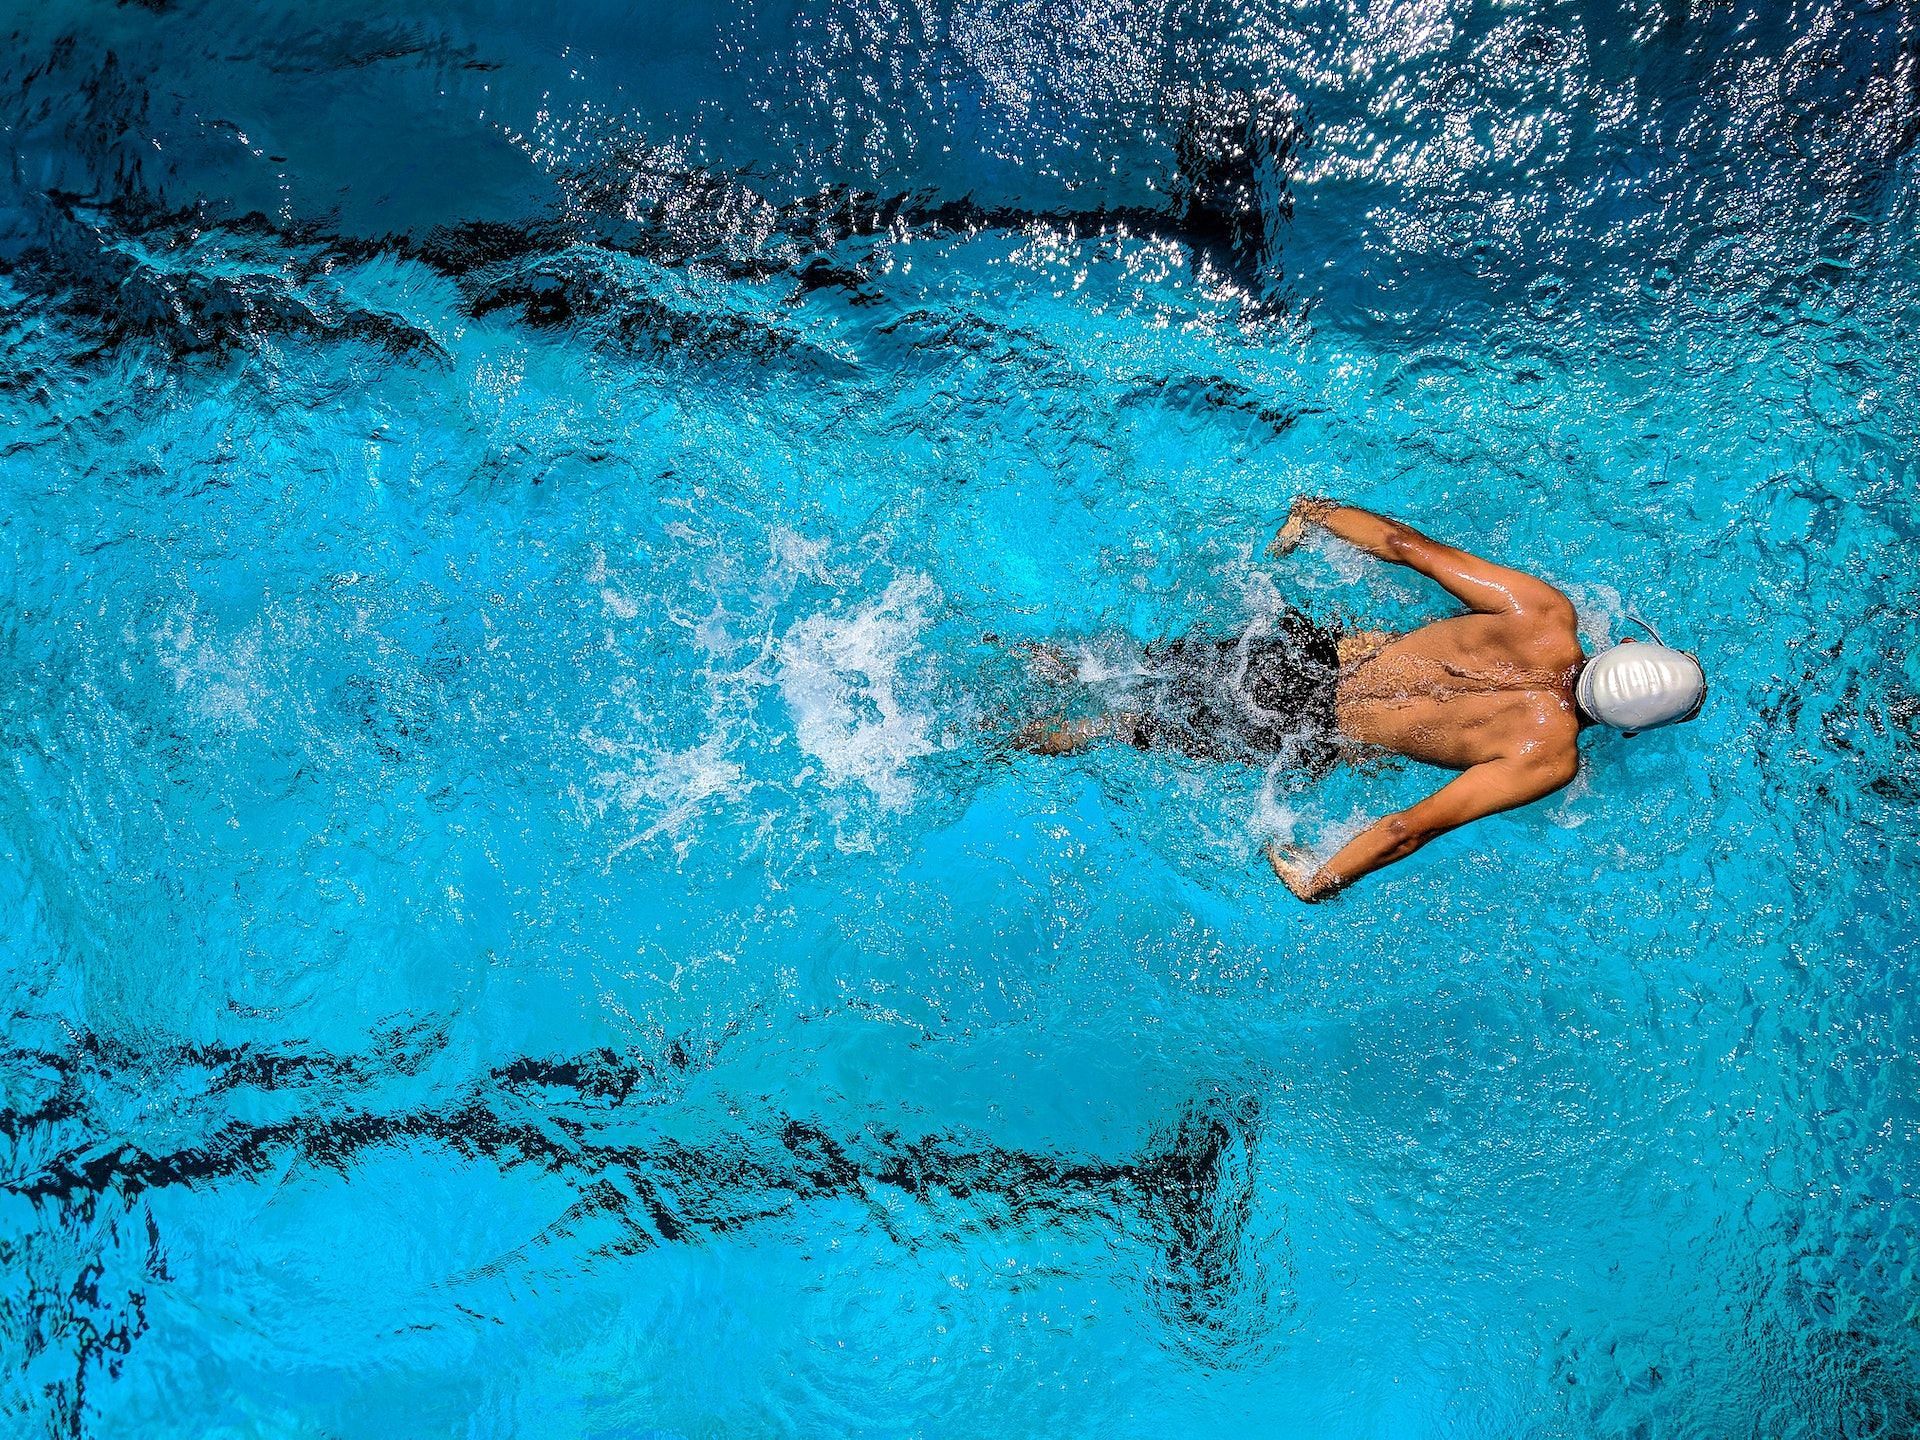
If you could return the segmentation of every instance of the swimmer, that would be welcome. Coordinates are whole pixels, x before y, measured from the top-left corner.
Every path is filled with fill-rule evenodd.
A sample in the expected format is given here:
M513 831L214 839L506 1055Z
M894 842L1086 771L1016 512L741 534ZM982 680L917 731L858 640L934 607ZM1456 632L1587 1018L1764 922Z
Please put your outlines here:
M1017 734L1015 744L1035 753L1063 756L1101 739L1120 739L1145 749L1174 749L1201 759L1286 764L1318 776L1343 761L1386 752L1461 773L1426 799L1374 823L1321 863L1301 846L1274 843L1266 855L1277 877L1302 901L1320 901L1473 820L1532 803L1568 785L1578 771L1578 733L1593 724L1633 733L1694 718L1705 703L1705 676L1696 657L1658 643L1624 642L1590 658L1580 649L1574 605L1547 582L1430 539L1405 524L1326 499L1297 498L1268 553L1290 553L1315 526L1387 562L1403 565L1435 581L1468 610L1402 634L1348 630L1290 611L1236 639L1185 638L1144 651L1135 698L1125 710L1089 720L1034 722ZM1040 656L1064 658L1052 647L1031 647Z

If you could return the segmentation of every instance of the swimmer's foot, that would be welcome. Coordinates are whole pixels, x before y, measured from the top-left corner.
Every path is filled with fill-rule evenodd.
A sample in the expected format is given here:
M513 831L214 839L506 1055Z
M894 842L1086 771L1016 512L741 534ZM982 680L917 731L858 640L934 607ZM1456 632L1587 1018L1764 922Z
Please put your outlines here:
M1065 756L1083 748L1092 741L1091 722L1083 721L1069 722L1060 717L1031 720L1014 733L1011 742L1013 748L1032 754L1047 756Z
M1071 755L1101 740L1116 739L1139 748L1147 748L1149 740L1146 724L1142 716L1121 713L1070 721L1058 716L1030 721L1012 736L1011 746L1029 753L1050 756Z
M1059 757L1073 754L1112 733L1111 722L1105 719L1085 719L1069 721L1061 717L1031 720L1013 735L1011 743L1014 748L1031 754Z

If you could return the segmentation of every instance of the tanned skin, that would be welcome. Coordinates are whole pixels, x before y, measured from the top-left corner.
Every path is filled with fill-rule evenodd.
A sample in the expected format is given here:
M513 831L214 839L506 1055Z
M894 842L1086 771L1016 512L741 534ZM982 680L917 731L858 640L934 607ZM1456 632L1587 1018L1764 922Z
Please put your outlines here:
M1565 595L1536 577L1498 565L1427 537L1403 523L1330 500L1297 498L1269 553L1290 553L1316 526L1389 563L1405 566L1434 580L1470 612L1430 623L1401 636L1370 632L1343 637L1335 723L1354 742L1462 773L1424 800L1380 819L1319 864L1303 847L1274 843L1266 852L1275 874L1303 901L1314 902L1412 854L1438 836L1488 815L1524 806L1569 784L1578 769L1575 682L1585 659L1578 640L1575 609ZM1100 738L1127 737L1133 716L1072 723L1034 722L1015 742L1037 753L1066 755Z
M1315 526L1379 558L1426 575L1471 612L1429 623L1403 635L1355 635L1342 644L1342 673L1336 689L1336 720L1341 733L1360 743L1461 773L1426 799L1375 822L1318 865L1302 847L1272 844L1267 855L1277 876L1303 901L1316 901L1410 855L1440 835L1491 814L1524 806L1565 787L1577 774L1579 720L1573 686L1584 661L1573 603L1547 582L1428 538L1404 523L1324 500L1303 497L1295 502L1269 553L1289 553Z

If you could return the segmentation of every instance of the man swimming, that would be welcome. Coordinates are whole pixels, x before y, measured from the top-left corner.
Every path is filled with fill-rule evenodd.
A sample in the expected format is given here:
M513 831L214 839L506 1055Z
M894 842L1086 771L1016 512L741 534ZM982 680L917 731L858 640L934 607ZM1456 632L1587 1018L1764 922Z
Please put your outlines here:
M1146 649L1141 704L1092 720L1030 724L1015 742L1039 754L1067 754L1101 738L1121 738L1143 748L1172 748L1200 758L1285 763L1319 775L1343 760L1383 751L1462 773L1427 798L1366 828L1322 863L1298 845L1273 843L1266 852L1276 875L1303 901L1319 901L1469 822L1543 798L1571 782L1578 769L1577 736L1590 723L1631 733L1693 718L1705 703L1705 676L1696 658L1658 643L1625 642L1589 659L1580 648L1574 605L1548 583L1430 539L1405 524L1326 499L1297 499L1268 553L1287 554L1316 526L1382 560L1406 566L1434 580L1469 610L1400 635L1342 630L1289 610L1267 629L1230 640L1187 638Z

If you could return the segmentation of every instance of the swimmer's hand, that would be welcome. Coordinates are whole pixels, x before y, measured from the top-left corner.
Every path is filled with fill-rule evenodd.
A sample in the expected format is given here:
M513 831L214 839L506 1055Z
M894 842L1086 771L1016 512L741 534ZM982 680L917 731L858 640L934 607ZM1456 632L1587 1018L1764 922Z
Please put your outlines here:
M1266 856L1275 874L1297 898L1306 903L1313 903L1323 897L1324 891L1316 889L1313 882L1319 867L1311 853L1303 846L1272 841L1267 847Z
M1320 497L1302 496L1295 499L1285 522L1267 549L1268 555L1276 558L1292 551L1305 539L1308 526L1320 522L1333 510L1339 508L1337 503Z

